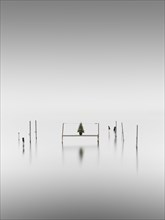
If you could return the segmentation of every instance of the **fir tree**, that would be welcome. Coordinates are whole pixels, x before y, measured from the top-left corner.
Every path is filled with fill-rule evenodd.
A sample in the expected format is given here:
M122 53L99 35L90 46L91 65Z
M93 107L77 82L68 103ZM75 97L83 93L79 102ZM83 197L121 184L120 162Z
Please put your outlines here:
M78 128L77 133L78 131L80 136L81 135L84 133L84 129L82 123L80 123Z

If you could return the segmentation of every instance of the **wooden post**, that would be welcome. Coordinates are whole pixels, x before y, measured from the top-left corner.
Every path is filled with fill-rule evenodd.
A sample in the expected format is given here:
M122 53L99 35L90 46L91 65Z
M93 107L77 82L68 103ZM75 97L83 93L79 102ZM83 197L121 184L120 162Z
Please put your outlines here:
M122 132L123 142L124 140L124 134L123 123L121 123Z
M100 133L99 128L99 122L98 125L98 131L97 142L99 146L99 131Z
M26 138L22 137L22 152L24 155L25 151L25 139Z
M25 142L25 138L23 136L22 139L22 143L24 147Z
M116 128L115 137L116 139L117 137L117 120L115 123Z
M110 126L108 124L108 139L110 139Z
M37 142L37 120L35 120L35 138Z
M29 141L31 145L31 121L29 121Z
M136 127L136 148L138 148L138 124Z
M63 145L63 140L64 128L64 122L62 125L62 143Z

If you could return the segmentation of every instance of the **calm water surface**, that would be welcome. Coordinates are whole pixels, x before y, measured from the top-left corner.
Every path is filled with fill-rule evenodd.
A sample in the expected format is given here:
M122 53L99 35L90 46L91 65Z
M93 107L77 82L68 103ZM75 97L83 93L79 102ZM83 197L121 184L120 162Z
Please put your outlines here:
M30 147L28 136L28 121L20 119L16 122L11 120L2 124L2 153L1 157L2 161L1 178L1 206L3 219L44 219L67 218L79 218L138 219L164 219L164 148L163 135L164 131L163 122L158 120L128 121L124 121L124 130L125 142L122 141L121 128L121 121L118 121L117 141L115 140L113 131L114 121L100 122L100 143L98 147L96 137L84 138L65 138L62 147L61 140L61 134L62 122L38 120L38 142L35 141L34 132L34 119L32 122L32 143ZM139 140L138 151L136 148L136 124L139 124ZM18 132L20 132L20 136L25 138L25 146L18 142ZM109 134L107 126L110 125L111 129Z

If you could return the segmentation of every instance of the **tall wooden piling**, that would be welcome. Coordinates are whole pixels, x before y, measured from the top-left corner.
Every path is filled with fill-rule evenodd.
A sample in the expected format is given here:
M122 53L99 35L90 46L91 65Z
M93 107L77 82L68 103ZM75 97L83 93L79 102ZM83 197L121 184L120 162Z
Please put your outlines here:
M35 120L35 138L37 142L37 120Z
M136 148L138 148L138 124L136 127Z
M122 137L124 142L124 134L123 123L121 123L122 133Z
M31 121L29 121L29 142L31 145Z

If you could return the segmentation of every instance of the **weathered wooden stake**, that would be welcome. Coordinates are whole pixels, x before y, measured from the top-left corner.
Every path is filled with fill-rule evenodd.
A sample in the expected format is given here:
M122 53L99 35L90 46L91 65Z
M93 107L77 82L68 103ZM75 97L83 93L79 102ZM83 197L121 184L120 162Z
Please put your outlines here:
M37 120L35 120L35 138L37 142Z
M63 143L63 139L64 127L64 122L62 125L62 145Z
M121 123L122 132L123 142L124 140L124 134L123 123Z
M31 145L31 121L29 121L29 141Z
M138 124L136 127L136 148L138 148Z

